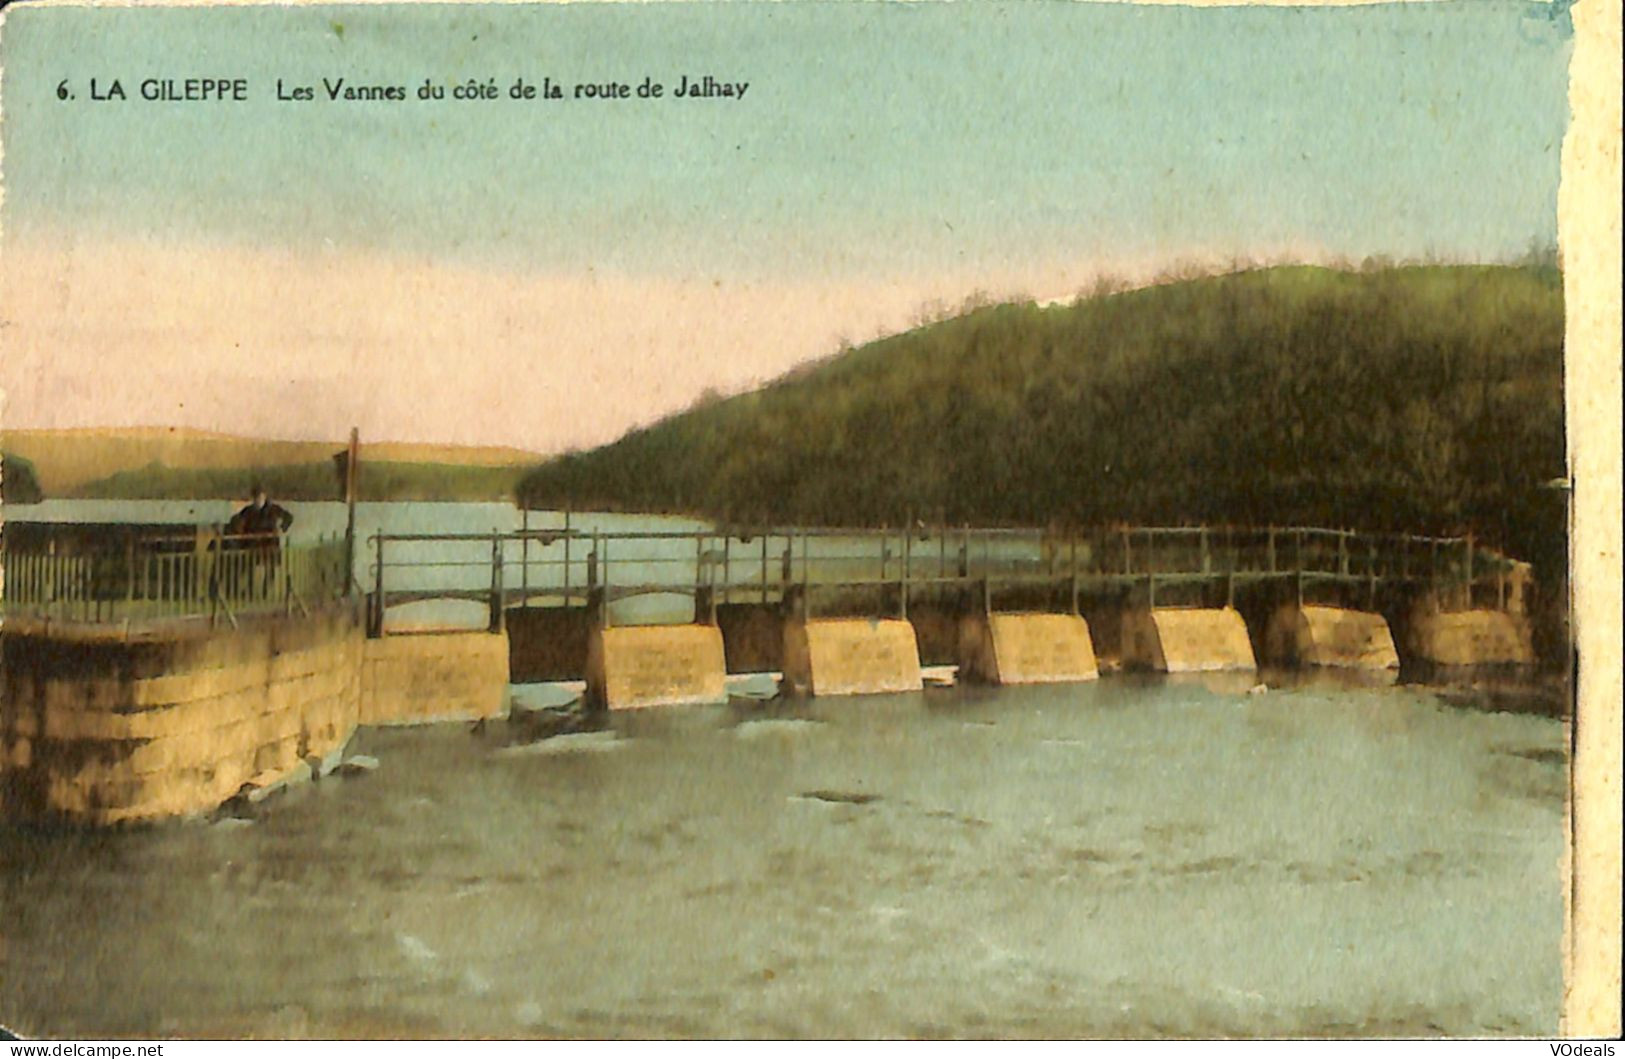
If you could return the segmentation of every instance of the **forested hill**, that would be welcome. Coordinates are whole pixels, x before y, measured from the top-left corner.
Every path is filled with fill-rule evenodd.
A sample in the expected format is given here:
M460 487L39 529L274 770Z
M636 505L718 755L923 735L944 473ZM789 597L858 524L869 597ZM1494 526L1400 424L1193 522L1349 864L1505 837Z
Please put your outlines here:
M1529 557L1562 547L1563 499L1541 485L1564 474L1561 280L1553 267L1422 266L1358 272L1283 266L1090 297L1068 306L997 304L880 340L799 370L758 391L698 406L602 448L549 461L522 481L526 504L691 512L731 521L850 525L924 522L1049 524L1230 522L1319 524L1440 531L1466 529Z

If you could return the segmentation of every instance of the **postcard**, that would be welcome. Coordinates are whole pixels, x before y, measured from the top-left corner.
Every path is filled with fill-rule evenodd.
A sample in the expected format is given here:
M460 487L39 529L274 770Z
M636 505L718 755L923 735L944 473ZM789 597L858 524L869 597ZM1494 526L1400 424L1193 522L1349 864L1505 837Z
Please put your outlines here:
M0 681L0 1027L22 1039L858 1039L1565 1038L1619 1033L1619 4L1490 0L1331 6L673 0L661 3L11 4L0 23L0 369L5 539Z

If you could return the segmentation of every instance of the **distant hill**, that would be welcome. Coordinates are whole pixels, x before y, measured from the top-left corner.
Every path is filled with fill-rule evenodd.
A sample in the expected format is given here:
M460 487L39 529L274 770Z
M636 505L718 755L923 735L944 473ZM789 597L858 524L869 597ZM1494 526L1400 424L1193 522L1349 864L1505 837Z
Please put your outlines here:
M1554 267L1418 266L1354 272L1314 267L1267 268L1090 297L1069 305L995 304L862 346L798 370L755 392L703 404L601 448L550 460L525 478L520 495L530 505L682 512L744 522L895 526L910 518L951 523L1303 523L1448 531L1466 529L1535 561L1563 566L1564 501L1540 484L1564 474L1561 276Z
M309 497L283 493L290 498L326 498L336 495L337 483L331 456L345 448L345 442L265 440L175 428L90 429L4 431L5 450L31 462L43 493L55 497L128 497L161 498L238 497L257 475L299 485L296 491ZM499 481L509 492L521 469L538 462L540 456L517 448L362 442L363 466L396 464L396 470L371 476L369 491L408 487L434 496L379 496L392 499L487 499Z
M250 467L173 468L158 464L119 473L81 487L80 495L111 499L202 499L247 497L255 483L263 486L271 496L281 500L310 501L339 499L342 493L335 463L330 461ZM466 466L367 459L364 453L359 482L361 500L474 501L512 500L519 480L531 465Z

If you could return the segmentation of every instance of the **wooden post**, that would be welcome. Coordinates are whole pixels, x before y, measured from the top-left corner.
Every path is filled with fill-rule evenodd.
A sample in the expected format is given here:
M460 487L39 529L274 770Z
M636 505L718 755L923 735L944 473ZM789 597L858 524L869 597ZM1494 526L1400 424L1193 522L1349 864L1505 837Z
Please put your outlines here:
M1464 570L1465 592L1465 608L1471 610L1473 606L1474 566L1474 537L1470 530L1465 539L1465 565Z
M526 505L522 510L521 565L521 606L529 607L530 597L528 589L529 515L529 509Z
M1078 557L1078 544L1076 530L1069 533L1070 557L1069 561L1071 581L1071 613L1076 616L1080 614L1080 591Z
M385 623L384 619L385 609L384 538L381 532L375 539L375 578L374 601L374 636L379 637L385 636Z
M598 557L599 567L599 597L602 602L600 610L600 620L602 629L610 626L610 575L608 550L609 540L595 533L594 555Z
M570 587L571 571L572 515L571 510L567 507L564 513L563 568L562 586L563 604L567 608L571 602Z
M912 546L912 530L910 526L905 526L903 537L903 555L900 597L900 615L903 620L907 620L908 616L910 569Z
M356 513L359 479L359 429L352 426L346 457L344 488L346 508L345 555L344 575L346 600L352 598L356 579L354 575Z
M501 631L505 620L505 605L504 594L502 538L494 526L491 534L492 552L491 598L490 603L491 608L489 630L494 633Z

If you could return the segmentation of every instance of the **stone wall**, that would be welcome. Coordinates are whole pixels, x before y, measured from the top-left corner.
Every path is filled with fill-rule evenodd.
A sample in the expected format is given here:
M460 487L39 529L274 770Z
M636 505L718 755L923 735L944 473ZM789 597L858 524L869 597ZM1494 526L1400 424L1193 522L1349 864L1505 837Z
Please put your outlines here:
M482 631L465 631L386 636L364 642L358 723L366 725L401 725L495 717L506 715L510 649L507 634Z
M10 819L105 824L207 812L245 788L273 786L298 770L339 750L356 728L363 635L349 613L309 617L255 619L239 629L184 629L128 639L108 628L29 630L9 626L0 642L5 687L0 692L0 812Z

